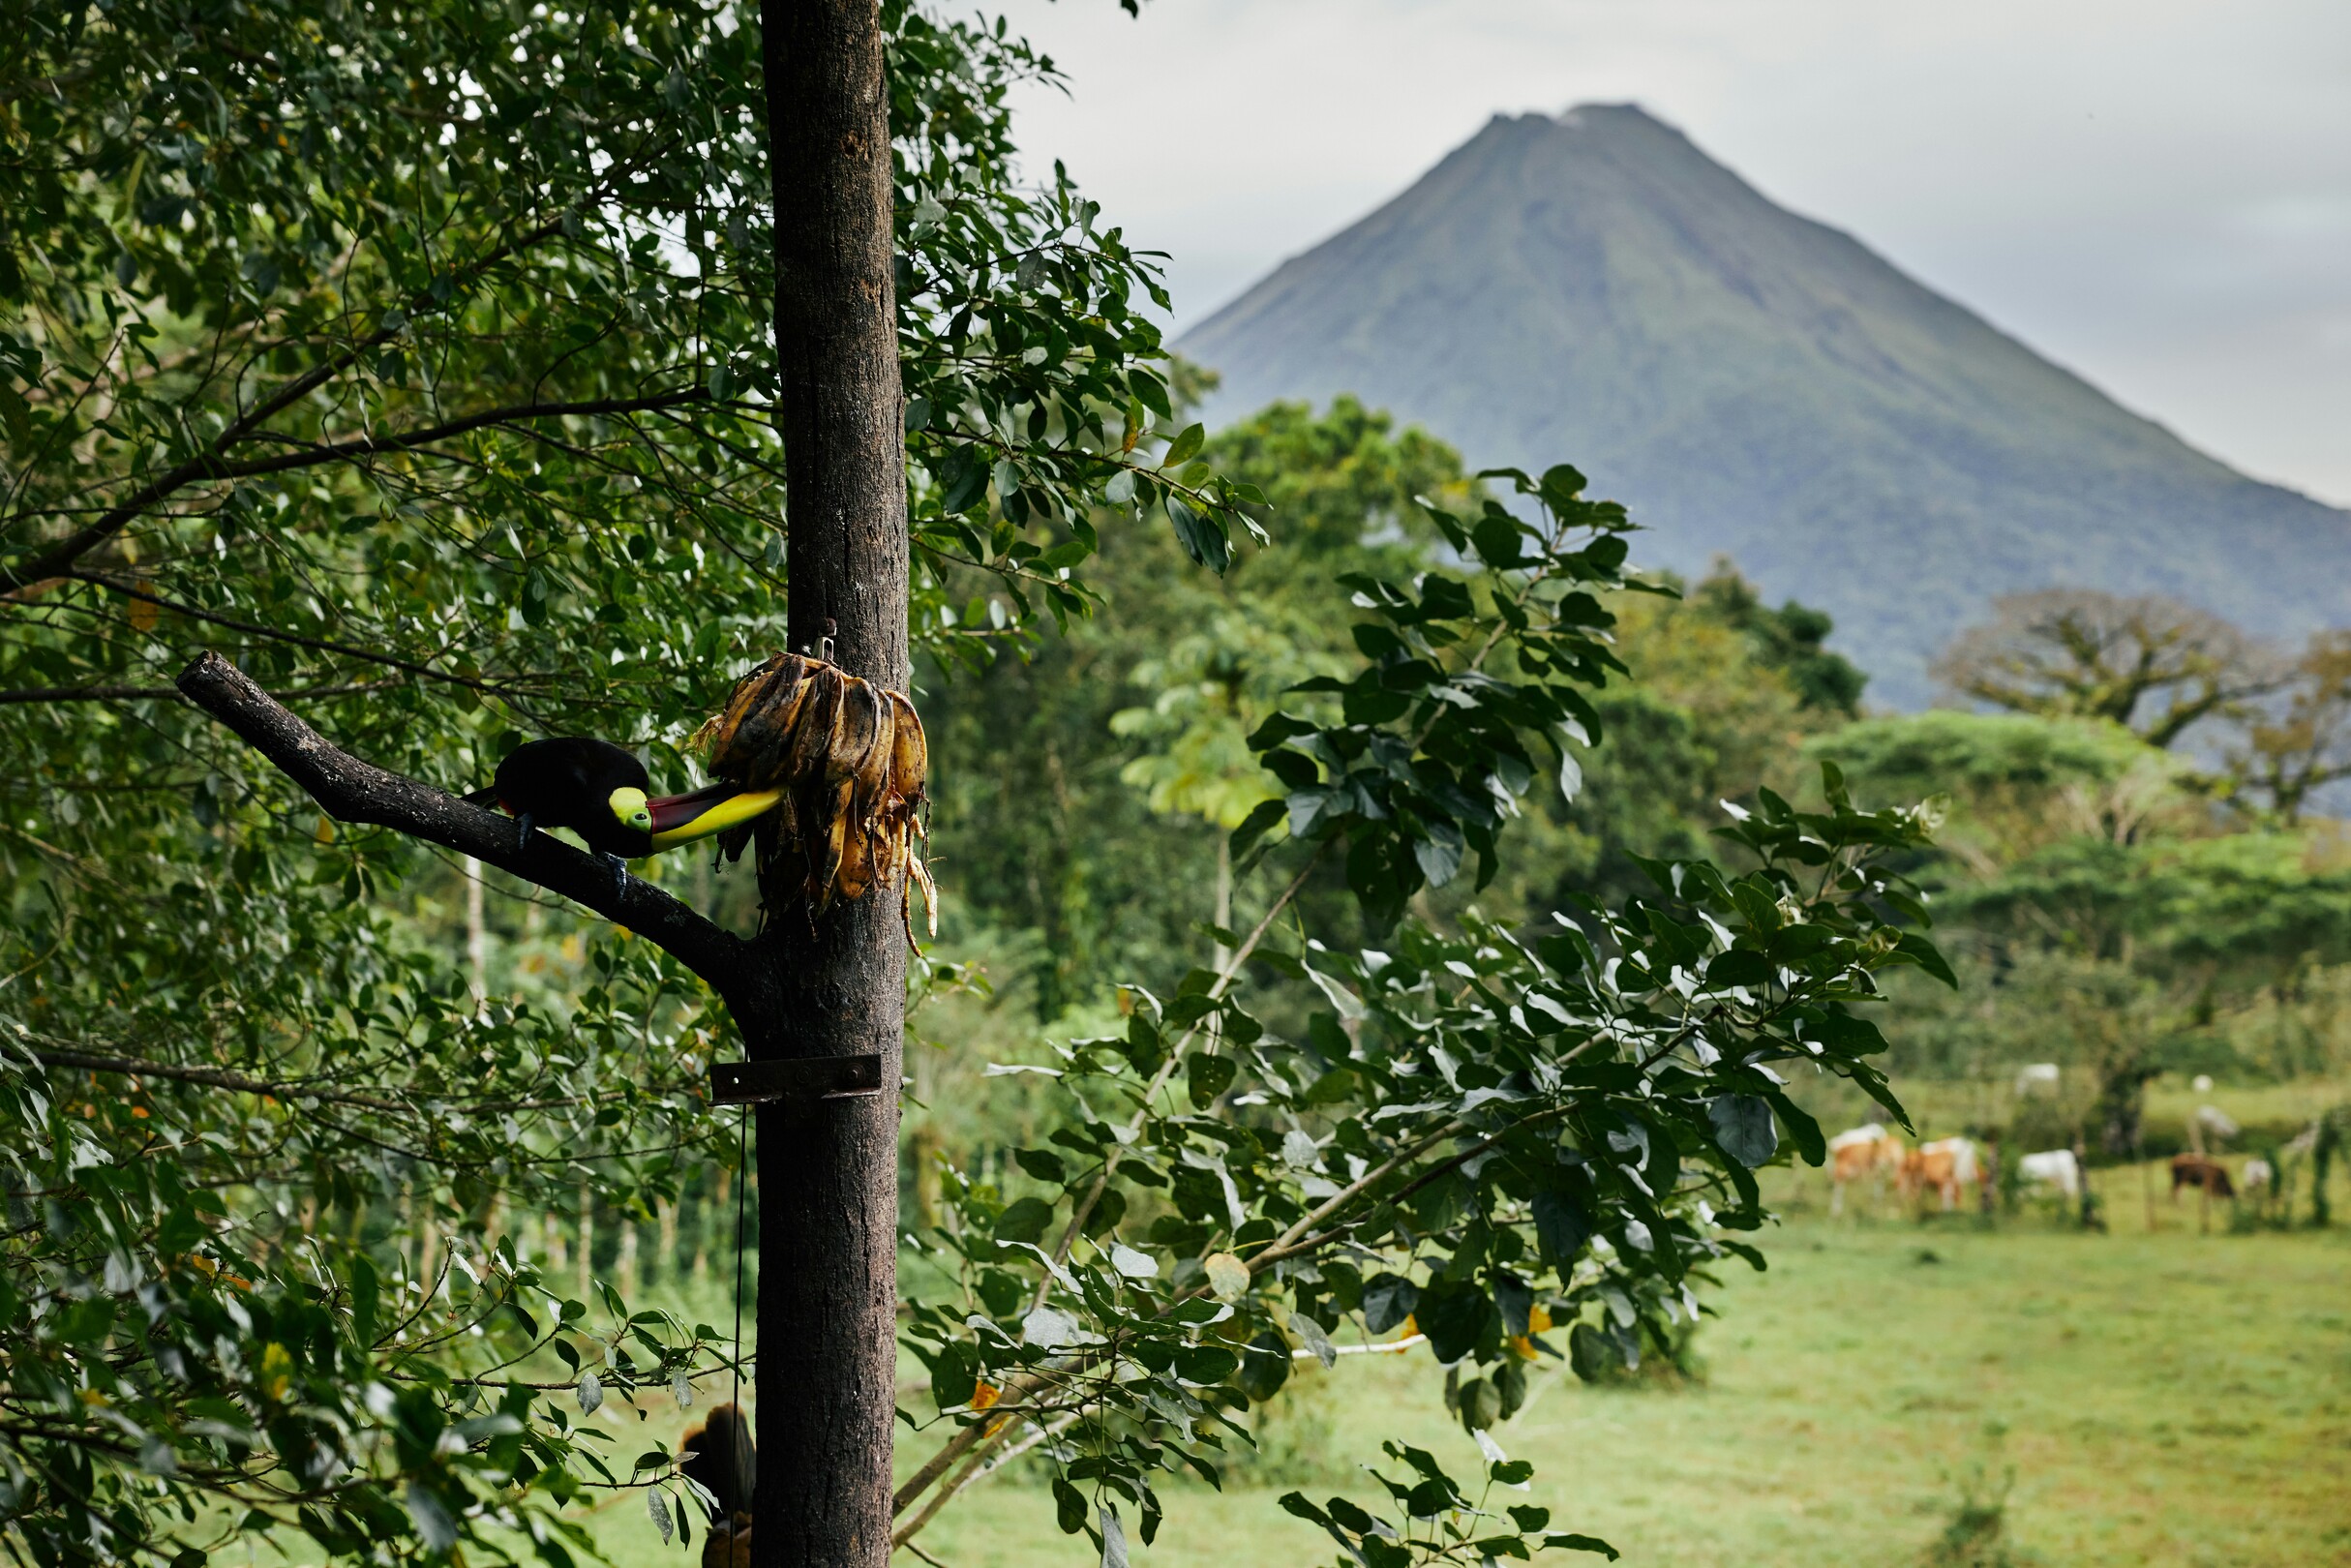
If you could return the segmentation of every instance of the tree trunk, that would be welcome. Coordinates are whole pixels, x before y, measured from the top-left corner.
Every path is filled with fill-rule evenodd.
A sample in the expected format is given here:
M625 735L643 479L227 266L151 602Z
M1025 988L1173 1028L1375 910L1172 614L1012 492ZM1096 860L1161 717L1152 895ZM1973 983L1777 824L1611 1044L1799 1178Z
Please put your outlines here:
M890 1553L897 1170L896 1134L906 961L895 898L879 891L811 922L789 887L762 889L771 915L756 954L773 1005L737 1010L756 1057L882 1054L883 1096L760 1110L759 1483L751 1552L758 1568L883 1568ZM851 673L900 691L908 685L908 558L900 373L896 360L890 146L877 0L765 0L762 11L774 211L779 417L786 449L790 643L804 650L832 636L834 660Z

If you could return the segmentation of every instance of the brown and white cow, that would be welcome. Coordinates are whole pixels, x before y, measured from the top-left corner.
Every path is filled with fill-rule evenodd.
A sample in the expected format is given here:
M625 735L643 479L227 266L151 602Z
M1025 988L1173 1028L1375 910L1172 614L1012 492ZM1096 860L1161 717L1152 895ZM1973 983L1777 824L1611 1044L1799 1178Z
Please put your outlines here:
M1986 1179L1974 1141L1964 1137L1953 1137L1923 1143L1903 1159L1900 1175L1902 1191L1907 1202L1916 1204L1930 1188L1940 1193L1943 1212L1955 1211L1963 1186L1978 1186Z
M1872 1123L1837 1134L1828 1141L1832 1186L1831 1214L1842 1214L1845 1191L1849 1184L1868 1178L1877 1180L1881 1194L1886 1178L1898 1175L1904 1160L1904 1146L1880 1124Z

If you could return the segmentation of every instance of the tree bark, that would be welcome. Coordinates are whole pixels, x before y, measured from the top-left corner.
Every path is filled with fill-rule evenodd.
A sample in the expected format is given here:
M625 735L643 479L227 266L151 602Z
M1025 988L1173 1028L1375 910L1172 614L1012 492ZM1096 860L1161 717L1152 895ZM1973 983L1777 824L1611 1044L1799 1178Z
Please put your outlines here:
M877 895L833 908L816 923L800 912L796 889L764 889L771 915L759 946L778 1005L738 1016L755 1057L881 1054L883 1097L761 1109L758 1162L761 1179L758 1441L762 1450L751 1554L759 1568L885 1564L890 1553L898 1110L906 955L893 900ZM900 691L908 686L908 556L900 376L896 352L890 142L877 0L764 0L762 12L774 212L779 420L786 447L790 644L806 650L831 636L834 660L851 673Z

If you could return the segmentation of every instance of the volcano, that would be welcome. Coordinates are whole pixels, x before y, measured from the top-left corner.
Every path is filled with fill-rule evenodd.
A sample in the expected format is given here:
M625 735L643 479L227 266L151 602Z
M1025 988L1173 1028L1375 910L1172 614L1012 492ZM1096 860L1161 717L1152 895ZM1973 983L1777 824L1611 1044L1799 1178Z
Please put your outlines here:
M1654 532L1636 538L1636 560L1694 574L1726 556L1773 597L1794 596L1834 616L1837 646L1873 674L1872 702L1912 709L1930 701L1929 660L1998 593L2060 586L2175 595L2272 637L2351 622L2351 514L2234 471L1900 270L1844 232L1785 210L1640 106L1588 105L1556 115L1499 116L1388 204L1272 273L1181 339L1179 351L1222 375L1210 418L1232 419L1277 398L1319 402L1348 392L1454 442L1474 466L1574 464Z

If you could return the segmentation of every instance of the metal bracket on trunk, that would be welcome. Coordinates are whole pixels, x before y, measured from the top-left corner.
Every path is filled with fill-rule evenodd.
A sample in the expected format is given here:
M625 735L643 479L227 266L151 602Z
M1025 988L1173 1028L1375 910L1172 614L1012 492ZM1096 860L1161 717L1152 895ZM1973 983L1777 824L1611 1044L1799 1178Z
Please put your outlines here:
M873 1097L882 1094L882 1058L877 1052L842 1056L795 1059L772 1059L713 1064L710 1070L711 1101L718 1104L763 1103L781 1101L809 1101Z

